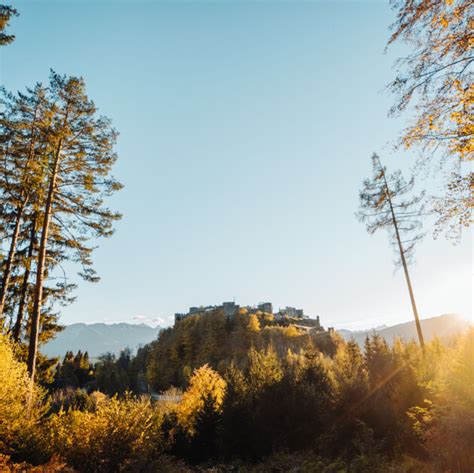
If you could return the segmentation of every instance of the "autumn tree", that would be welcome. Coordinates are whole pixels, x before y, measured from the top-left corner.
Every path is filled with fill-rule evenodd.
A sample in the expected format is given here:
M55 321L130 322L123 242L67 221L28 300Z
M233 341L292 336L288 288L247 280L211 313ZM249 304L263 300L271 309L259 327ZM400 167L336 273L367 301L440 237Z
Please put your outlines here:
M388 45L398 41L408 43L414 51L398 61L397 76L389 86L397 99L391 110L391 114L398 114L412 105L415 113L414 121L401 135L400 144L405 147L416 146L420 148L423 163L434 162L443 164L447 174L446 195L434 201L434 208L439 216L435 234L446 228L449 235L459 237L461 228L469 226L472 222L474 175L467 165L474 157L474 123L473 118L474 96L473 74L474 16L474 3L470 0L390 0L397 16Z
M249 317L248 328L250 332L256 332L260 331L260 323L258 318L256 314L251 314Z
M190 458L196 462L211 457L217 450L216 441L217 429L227 388L227 383L219 374L207 365L204 365L194 371L189 383L189 387L184 393L176 411L178 425L184 435L181 447L186 449ZM177 451L181 448L178 439Z
M364 180L362 189L359 194L360 210L356 215L361 222L365 224L368 232L372 234L381 229L387 230L396 255L395 262L396 266L402 266L407 284L418 335L420 346L424 349L424 341L413 289L408 270L408 264L412 261L416 244L423 238L421 217L424 211L423 203L424 193L410 196L414 186L414 180L413 176L408 182L404 179L400 170L388 175L378 156L374 154L372 158L373 175L371 179Z
M4 32L9 23L10 19L14 16L18 16L17 10L7 5L0 5L0 46L8 45L15 39L15 35L9 35Z

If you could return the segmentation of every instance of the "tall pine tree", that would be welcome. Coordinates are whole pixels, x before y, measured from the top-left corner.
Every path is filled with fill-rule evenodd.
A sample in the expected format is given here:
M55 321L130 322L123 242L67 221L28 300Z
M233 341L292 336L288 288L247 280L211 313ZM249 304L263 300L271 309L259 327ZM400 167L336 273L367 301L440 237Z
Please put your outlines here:
M110 119L98 115L95 105L86 95L85 83L82 78L62 76L52 72L48 89L48 112L51 118L51 132L45 136L45 151L43 160L46 171L46 191L39 209L40 221L33 301L30 325L28 359L28 371L34 380L42 309L44 301L44 286L49 268L49 258L58 257L52 264L70 260L81 265L80 277L93 282L98 280L92 266L91 254L94 248L91 240L112 235L114 222L120 218L120 214L109 210L104 204L104 199L123 186L110 174L117 157L114 147L118 133L111 127Z

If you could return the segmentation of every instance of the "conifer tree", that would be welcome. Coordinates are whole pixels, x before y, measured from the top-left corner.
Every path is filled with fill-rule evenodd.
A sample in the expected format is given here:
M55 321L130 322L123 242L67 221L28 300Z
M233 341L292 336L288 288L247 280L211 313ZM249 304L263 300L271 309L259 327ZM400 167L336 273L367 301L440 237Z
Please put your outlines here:
M29 336L28 369L34 380L42 308L44 300L44 285L49 269L49 264L58 264L69 259L83 266L80 275L83 279L94 282L98 279L92 267L91 255L93 248L89 242L92 238L107 237L113 233L112 223L120 218L120 214L110 211L103 203L103 199L122 187L110 174L111 169L117 158L113 148L118 134L111 126L109 119L97 115L97 110L94 104L86 95L83 78L60 76L52 71L48 90L48 113L51 118L51 128L45 139L45 151L43 157L46 168L46 192L39 205L41 220L39 232L39 243L36 261L36 274Z
M38 84L32 89L28 89L25 94L21 93L14 95L7 93L3 88L1 102L3 109L0 119L1 148L2 160L0 167L0 203L2 210L2 229L3 237L7 242L7 254L2 263L2 274L0 280L0 321L2 321L7 296L25 216L31 206L36 204L41 195L43 170L41 160L41 153L44 149L44 137L49 127L49 118L45 112L46 102L46 90Z
M374 154L372 158L373 172L372 178L364 180L362 189L359 194L360 202L360 210L357 214L358 219L365 224L368 232L372 234L381 229L387 230L396 255L395 264L403 267L404 272L416 325L420 345L424 350L424 341L411 281L408 270L408 265L413 258L415 245L423 238L421 218L424 212L423 201L424 193L401 200L405 195L410 193L415 185L412 177L407 183L399 170L387 176L386 169L382 164L378 155Z

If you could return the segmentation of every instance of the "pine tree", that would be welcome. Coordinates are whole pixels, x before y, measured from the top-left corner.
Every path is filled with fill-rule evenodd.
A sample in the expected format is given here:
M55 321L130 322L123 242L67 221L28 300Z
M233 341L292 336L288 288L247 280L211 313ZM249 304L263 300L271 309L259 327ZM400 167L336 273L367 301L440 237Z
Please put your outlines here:
M48 111L51 118L51 129L45 138L45 151L43 158L46 164L46 192L39 205L41 220L39 234L39 244L36 260L36 274L29 337L28 370L34 380L42 308L44 303L44 284L50 268L48 259L55 257L54 263L71 260L83 266L80 274L85 280L94 282L98 279L92 267L91 254L94 247L87 243L91 238L108 237L113 233L112 223L120 218L120 214L111 211L103 205L103 199L122 187L110 174L111 169L117 158L113 150L117 135L116 131L112 128L109 119L97 115L97 110L93 102L89 100L85 92L85 84L82 78L60 76L52 71L48 91Z
M422 202L425 193L402 200L401 198L412 191L414 186L414 181L413 177L407 183L399 171L387 176L386 169L382 164L379 158L375 153L372 158L373 174L372 179L366 179L363 183L363 187L359 194L360 202L360 211L356 214L360 221L366 224L367 231L371 234L382 228L387 230L396 255L395 264L403 267L404 272L416 325L420 345L424 350L424 341L415 299L408 269L408 265L413 257L415 245L424 237L421 232L422 224L420 219L423 215L424 209Z
M2 274L0 284L0 321L2 321L6 300L22 230L22 225L30 206L34 206L36 200L40 197L42 185L41 179L43 172L41 160L41 154L45 147L41 143L50 124L48 117L45 112L46 102L46 90L40 85L36 85L34 89L27 89L26 94L20 93L15 96L8 93L3 89L1 102L3 109L0 120L1 143L2 157L0 180L0 195L2 211L2 231L8 243L7 255L2 262Z

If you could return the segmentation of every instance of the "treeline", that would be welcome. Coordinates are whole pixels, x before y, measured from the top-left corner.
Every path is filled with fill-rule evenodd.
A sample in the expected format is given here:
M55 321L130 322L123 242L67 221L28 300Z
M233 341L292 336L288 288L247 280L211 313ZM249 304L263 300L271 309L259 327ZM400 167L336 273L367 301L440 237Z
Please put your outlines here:
M289 351L296 353L302 350L322 352L327 355L334 355L341 338L336 332L307 332L291 324L281 325L275 321L272 314L260 313L248 315L245 309L241 309L239 313L232 317L226 317L221 309L211 312L204 316L196 315L177 322L174 326L161 331L159 339L138 349L134 357L129 349L123 350L118 356L108 353L102 354L94 364L90 362L87 353L67 353L50 377L53 381L48 385L51 391L68 388L83 389L89 392L97 389L109 395L117 394L121 395L128 391L135 394L158 393L167 389L171 386L182 389L186 387L194 370L206 364L223 376L231 364L242 368L246 366L248 352L252 348L259 350L271 347L281 361L285 358Z
M147 347L140 349L140 353L133 357L130 349L123 350L118 357L110 353L106 353L100 356L96 362L90 361L87 352L83 353L79 351L75 354L69 351L55 367L51 377L51 383L47 385L49 392L57 396L59 390L64 392L59 396L68 403L73 402L77 395L82 396L81 391L88 393L99 391L108 395L122 395L128 391L137 394L142 394L148 391L146 380L143 376L143 360L141 354L147 350Z
M251 345L243 358L232 360L217 371L207 364L193 370L180 389L170 386L158 399L126 393L117 397L104 395L98 391L60 390L49 396L38 387L30 415L20 409L28 395L28 382L24 365L8 359L13 357L11 342L1 337L2 350L11 354L2 354L0 372L5 374L0 387L1 410L0 442L2 450L15 461L43 463L55 455L80 472L147 471L192 471L194 465L226 465L242 471L268 471L272 468L285 469L285 465L300 465L302 471L354 471L471 471L474 461L471 446L474 433L474 330L446 344L436 340L427 344L424 355L415 343L398 341L391 348L379 335L368 338L362 350L354 341L334 340L334 354L326 354L313 345L287 350L285 354L274 342L259 346ZM68 354L58 373L64 378L70 366L76 366L68 379L87 381L88 368L85 356ZM112 368L117 369L119 357Z
M288 321L284 324L275 321L273 315L260 312L249 316L244 308L233 317L226 317L220 309L202 316L196 315L178 322L175 326L162 330L158 340L139 348L134 356L130 349L122 350L118 356L111 353L103 353L94 363L90 360L87 352L67 352L62 360L50 369L47 380L42 383L51 392L63 389L73 390L80 389L90 392L97 390L109 395L117 394L122 395L128 391L136 394L157 393L172 386L182 389L186 387L194 370L206 364L223 375L231 364L242 367L247 363L247 355L250 348L263 349L272 346L280 360L284 359L289 350L297 352L303 349L320 351L329 355L335 354L341 336L334 332L307 332L297 328Z

